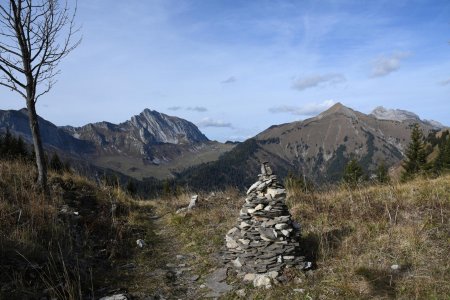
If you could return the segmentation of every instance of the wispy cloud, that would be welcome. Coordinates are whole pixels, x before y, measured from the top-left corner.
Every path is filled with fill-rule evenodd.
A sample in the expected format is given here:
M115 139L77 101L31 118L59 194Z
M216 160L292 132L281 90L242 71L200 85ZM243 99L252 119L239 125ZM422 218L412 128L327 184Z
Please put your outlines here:
M223 84L233 83L237 81L237 78L234 76L230 76L230 77L220 82Z
M231 123L220 120L216 120L209 117L202 119L201 121L197 123L197 126L202 127L216 127L229 128L233 128L232 124Z
M311 116L316 115L323 111L327 109L336 103L334 100L327 100L321 103L308 103L302 106L289 106L285 105L269 108L269 112L274 113L289 113L295 115Z
M438 83L443 86L450 85L450 78L445 80L444 80L440 82Z
M327 73L329 74L317 75L313 75L295 79L292 84L292 88L296 89L301 91L306 89L315 87L321 85L319 86L333 85L345 82L346 80L345 76L341 74L337 73Z
M371 73L371 77L381 77L386 76L391 73L397 71L401 65L401 61L411 55L409 52L396 52L389 56L384 56L380 57L374 61Z
M186 110L200 112L205 112L209 110L205 107L197 106L193 107L187 107Z
M178 111L183 109L188 111L205 112L209 110L205 107L199 106L191 107L173 106L171 107L169 107L168 110L174 111Z

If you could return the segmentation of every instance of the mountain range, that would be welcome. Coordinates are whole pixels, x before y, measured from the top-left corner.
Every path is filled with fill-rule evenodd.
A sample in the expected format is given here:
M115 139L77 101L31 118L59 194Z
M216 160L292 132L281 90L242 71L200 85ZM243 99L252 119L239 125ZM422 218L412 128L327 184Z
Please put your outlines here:
M173 176L173 172L179 171L187 167L217 159L224 152L232 149L234 144L211 141L192 123L180 118L145 109L141 113L122 123L116 124L105 122L91 123L80 127L64 126L59 127L44 119L39 118L40 129L44 145L47 150L57 152L64 157L87 162L95 166L115 171L139 179L146 177L153 177L162 179ZM28 123L28 113L26 109L0 111L0 131L8 130L13 134L22 136L26 141L31 142L31 133Z
M356 158L368 173L373 172L378 164L382 163L388 166L396 165L403 159L405 149L410 139L410 129L413 123L418 123L426 135L430 132L442 129L443 125L435 121L421 120L416 114L402 110L390 110L379 106L369 114L364 114L338 103L311 119L272 126L243 143L222 143L211 141L191 122L147 109L128 120L119 124L104 122L92 123L79 127L65 126L59 127L40 117L39 121L43 140L46 149L60 153L63 157L86 162L100 168L110 169L140 180L149 177L161 179L172 178L196 188L223 187L230 185L246 187L258 172L260 161L268 161L281 177L290 172L297 175L304 175L314 182L333 182L340 179L345 164L352 158ZM14 134L23 136L27 142L31 140L26 109L0 111L0 131L10 130Z
M217 161L207 163L184 171L178 176L195 188L199 188L207 181L208 185L224 187L228 185L245 186L251 184L252 176L258 173L258 162L269 161L278 175L285 176L289 173L298 176L306 175L309 180L318 183L336 182L342 178L343 169L350 159L356 158L368 174L373 173L378 165L382 163L388 167L398 164L404 157L404 152L410 140L411 127L414 123L418 123L425 135L445 127L436 122L423 121L415 114L400 110L388 110L379 107L370 114L363 114L338 103L315 117L301 121L272 126L236 147L224 155ZM232 178L227 174L233 174Z

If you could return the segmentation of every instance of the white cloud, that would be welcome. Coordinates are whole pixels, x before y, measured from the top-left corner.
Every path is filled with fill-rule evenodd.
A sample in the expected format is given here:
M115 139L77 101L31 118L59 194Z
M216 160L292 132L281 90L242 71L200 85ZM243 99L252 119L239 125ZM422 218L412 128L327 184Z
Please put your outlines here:
M237 78L234 76L230 76L230 77L220 82L223 84L233 83L237 81Z
M396 52L389 56L384 56L380 57L374 61L371 74L371 77L382 77L387 75L398 70L400 68L401 62L404 59L410 56L410 52Z
M169 107L168 110L175 111L177 111L183 108L180 106L171 106L173 107Z
M346 81L346 79L344 75L337 73L328 73L330 74L317 75L313 75L296 79L294 81L292 84L292 88L302 91L303 90L321 85L321 86L328 85L333 85L341 83Z
M199 122L197 124L198 127L218 127L229 128L233 128L232 124L231 123L220 120L215 120L209 117L203 119Z
M285 105L269 108L269 112L274 113L289 113L294 115L313 116L318 114L327 109L336 103L334 100L327 100L321 103L308 103L302 106L289 106Z

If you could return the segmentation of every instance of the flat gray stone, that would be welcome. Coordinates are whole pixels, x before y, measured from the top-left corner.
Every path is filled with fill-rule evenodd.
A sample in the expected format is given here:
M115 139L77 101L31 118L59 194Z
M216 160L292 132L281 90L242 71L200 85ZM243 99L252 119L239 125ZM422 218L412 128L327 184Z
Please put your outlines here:
M221 268L217 269L207 277L207 282L209 281L220 282L226 280L227 276L227 272L228 268Z
M198 275L194 275L192 276L191 276L190 280L192 281L196 281L201 277Z
M219 297L226 293L230 292L233 288L233 287L224 282L227 277L227 268L219 268L207 277L207 279L205 283L206 287L210 289L212 291L205 296L208 297L212 297L210 298Z
M254 191L262 182L260 181L255 182L249 189L248 188L247 195Z

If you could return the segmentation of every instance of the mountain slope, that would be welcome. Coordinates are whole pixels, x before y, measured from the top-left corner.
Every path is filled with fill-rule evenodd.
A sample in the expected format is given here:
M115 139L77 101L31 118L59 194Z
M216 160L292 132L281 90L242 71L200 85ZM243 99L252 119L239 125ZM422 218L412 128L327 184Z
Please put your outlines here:
M397 109L387 109L381 106L377 106L370 114L371 115L378 119L386 120L403 121L408 120L413 120L419 123L424 123L429 125L438 130L444 128L445 126L439 122L432 120L422 120L417 114L405 110Z
M160 144L170 144L181 145L207 142L209 141L199 130L195 125L188 121L179 118L166 115L158 112L146 109L138 115L134 116L129 120L119 124L114 124L107 122L92 123L78 128L66 126L64 130L69 133L75 138L92 142L100 154L115 154L119 153L129 155L142 155L148 158L152 157L152 146Z
M57 149L68 154L69 155L78 157L80 156L92 154L95 152L95 148L93 144L88 141L77 139L63 129L58 127L52 123L40 117L38 117L42 140L47 149L51 149L53 150ZM13 134L22 136L27 142L32 143L31 131L29 125L28 112L25 108L20 110L5 110L7 111L0 110L0 133L8 130Z
M403 153L410 139L410 126L417 121L426 135L433 129L431 125L416 119L407 119L400 121L379 119L371 115L367 115L353 110L339 103L315 117L302 121L272 126L255 136L252 140L253 146L251 156L241 158L237 164L228 163L226 168L234 170L233 172L246 174L241 181L241 187L247 186L251 179L251 170L256 170L257 162L266 160L270 162L278 175L284 175L291 172L297 175L303 174L316 182L334 182L341 179L343 168L351 158L356 158L370 174L381 161L388 166L398 163L403 157ZM209 174L208 178L216 178L215 174L223 163L224 157L215 162L189 170L179 175L186 180L196 178L196 173ZM227 154L227 156L237 155L240 145Z
M67 126L59 127L39 117L39 122L44 144L47 149L55 150L66 156L84 160L102 168L108 168L139 179L146 177L166 178L173 177L173 173L181 170L187 167L217 159L221 154L233 148L233 144L224 144L208 140L193 123L183 119L163 114L156 111L146 109L129 120L119 124L104 122L93 123L78 127ZM0 131L10 130L13 134L23 136L26 140L31 141L31 133L29 129L27 110L23 109L19 111L0 111Z

